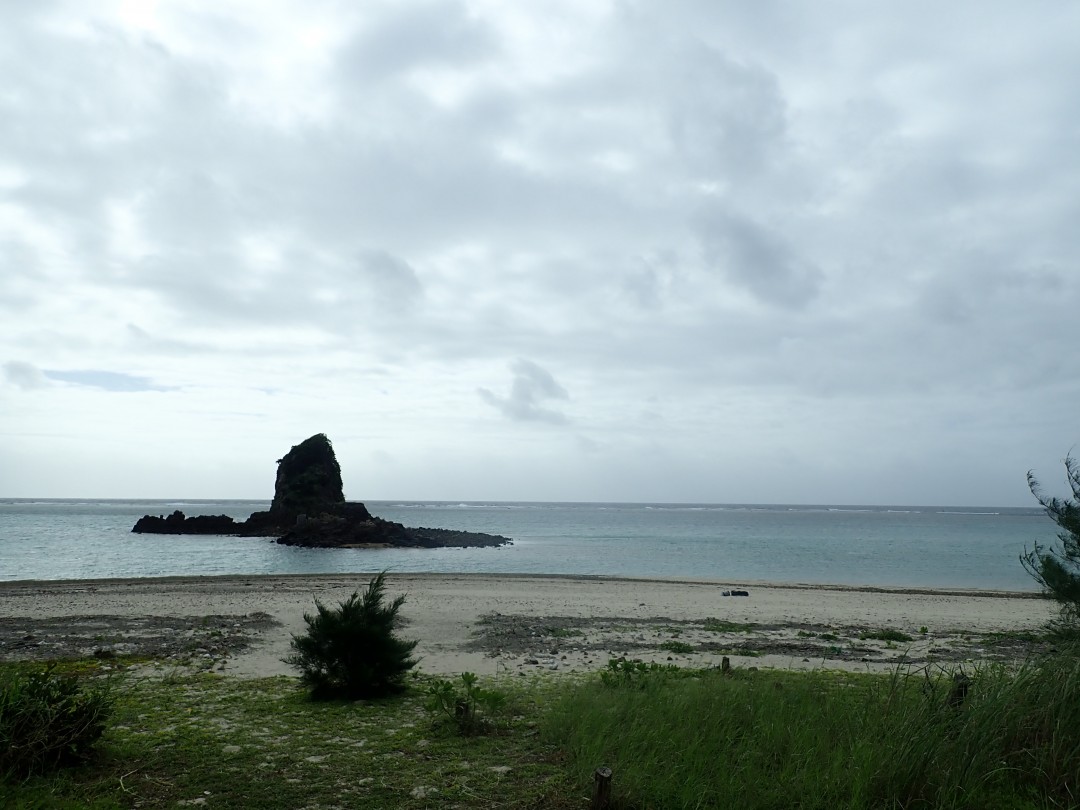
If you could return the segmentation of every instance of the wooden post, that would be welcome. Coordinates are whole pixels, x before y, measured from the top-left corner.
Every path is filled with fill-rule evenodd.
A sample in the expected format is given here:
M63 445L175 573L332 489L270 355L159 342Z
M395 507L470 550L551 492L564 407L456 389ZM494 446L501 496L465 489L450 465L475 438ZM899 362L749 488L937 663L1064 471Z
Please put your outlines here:
M947 701L949 706L953 708L958 708L963 705L967 697L971 681L969 677L963 672L956 672L953 677L954 682Z
M612 773L612 769L605 766L601 766L596 769L594 773L594 787L592 803L592 810L607 810L610 805L610 800Z
M730 660L728 656L724 656L722 659L721 668L722 674L726 675L730 674L731 667Z

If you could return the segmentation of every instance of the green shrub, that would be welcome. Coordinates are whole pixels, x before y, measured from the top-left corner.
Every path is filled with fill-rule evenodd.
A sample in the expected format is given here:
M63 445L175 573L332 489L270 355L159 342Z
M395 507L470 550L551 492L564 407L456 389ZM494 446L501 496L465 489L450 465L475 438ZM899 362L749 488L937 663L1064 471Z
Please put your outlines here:
M913 642L913 637L903 632L892 629L880 629L882 630L870 631L865 632L859 635L860 640L879 640L889 642Z
M464 672L460 675L464 690L459 692L452 681L444 679L437 679L428 687L428 700L425 707L429 713L439 718L451 721L462 735L472 735L491 729L491 719L505 703L507 698L506 694L498 690L480 688L477 684L477 677L474 673Z
M751 631L754 628L752 624L733 622L715 618L707 618L704 623L703 629L710 632L725 633L742 633Z
M115 703L108 683L101 682L85 689L82 680L74 675L57 673L53 664L43 669L32 672L9 670L0 673L0 777L22 777L77 763L85 759L91 747L101 736Z
M304 614L308 629L306 634L293 637L291 645L294 653L283 660L301 671L301 678L316 699L343 698L351 699L383 696L403 690L405 674L418 662L410 656L418 641L403 640L394 633L398 611L405 601L405 595L400 596L388 605L384 605L385 571L370 581L364 593L355 592L335 609L329 608L316 599L317 614Z

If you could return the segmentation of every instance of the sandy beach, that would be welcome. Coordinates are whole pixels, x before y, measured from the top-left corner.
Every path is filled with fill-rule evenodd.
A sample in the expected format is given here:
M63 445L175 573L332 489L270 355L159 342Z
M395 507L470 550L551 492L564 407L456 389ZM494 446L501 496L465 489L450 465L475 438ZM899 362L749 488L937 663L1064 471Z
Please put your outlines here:
M417 638L422 671L443 674L471 671L487 675L597 669L616 656L689 665L715 666L727 655L735 666L867 669L891 668L902 659L917 665L985 660L1018 660L1038 645L1022 634L1036 631L1054 615L1053 603L1023 592L865 588L830 586L591 577L418 574L389 574L388 596L405 595L403 636ZM304 630L303 614L314 609L314 598L331 605L366 585L369 575L324 575L316 576L252 576L0 583L0 659L139 652L140 639L172 634L173 659L243 677L295 674L281 659L288 653L290 637ZM886 630L905 635L908 639L867 638Z

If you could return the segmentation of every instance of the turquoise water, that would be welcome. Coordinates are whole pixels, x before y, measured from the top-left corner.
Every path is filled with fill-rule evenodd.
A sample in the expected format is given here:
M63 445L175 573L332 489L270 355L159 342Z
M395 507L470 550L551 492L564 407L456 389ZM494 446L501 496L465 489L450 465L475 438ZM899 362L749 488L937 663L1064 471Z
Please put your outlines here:
M1054 542L1055 526L1039 509L915 507L508 503L366 502L372 514L409 525L481 531L513 537L514 545L495 549L306 549L281 546L269 538L139 535L129 533L136 519L145 513L228 514L240 519L269 505L264 501L0 500L0 580L53 579L239 574L414 572L554 573L646 577L693 577L733 582L758 581L900 586L1034 589L1017 558L1027 545Z

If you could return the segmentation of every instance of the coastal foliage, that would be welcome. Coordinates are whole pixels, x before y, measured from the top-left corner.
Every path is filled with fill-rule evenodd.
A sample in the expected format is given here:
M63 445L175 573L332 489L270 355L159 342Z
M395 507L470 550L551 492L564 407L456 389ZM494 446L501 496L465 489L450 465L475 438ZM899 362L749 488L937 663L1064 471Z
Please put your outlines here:
M73 674L57 672L54 664L35 670L11 669L0 672L0 778L18 778L81 762L101 736L113 707L114 700L107 683L99 682L88 687L81 678Z
M1046 496L1034 474L1029 471L1027 478L1030 490L1051 519L1059 526L1060 548L1050 548L1037 543L1020 557L1027 570L1043 588L1045 593L1057 601L1061 610L1062 629L1080 630L1080 462L1070 455L1065 460L1066 476L1073 498L1061 498Z
M293 651L284 661L300 670L302 682L311 689L315 699L343 698L350 699L378 697L402 691L406 673L418 663L411 655L418 641L401 639L395 632L399 611L407 598L403 595L385 605L385 571L371 580L363 593L355 592L335 608L328 607L316 599L316 613L304 615L308 631L301 636L294 635L291 644Z

